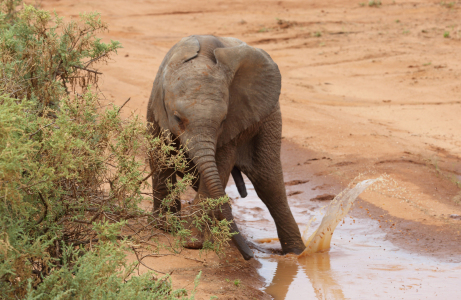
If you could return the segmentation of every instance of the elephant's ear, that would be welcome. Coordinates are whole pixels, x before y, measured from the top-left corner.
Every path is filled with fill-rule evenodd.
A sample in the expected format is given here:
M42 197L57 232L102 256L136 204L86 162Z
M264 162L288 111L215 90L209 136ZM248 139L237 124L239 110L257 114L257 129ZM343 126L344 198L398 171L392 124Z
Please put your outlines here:
M233 47L215 49L214 53L220 68L225 69L229 76L229 105L227 117L223 124L223 130L218 142L218 148L235 138L238 134L257 122L263 119L272 112L278 103L281 87L281 75L277 65L265 51L243 44Z
M169 52L167 53L160 66L155 79L148 105L147 118L148 122L156 123L163 129L168 129L168 118L165 107L164 100L164 91L166 82L165 78L169 75L180 65L196 57L200 49L200 45L198 41L194 36L184 38L171 48Z

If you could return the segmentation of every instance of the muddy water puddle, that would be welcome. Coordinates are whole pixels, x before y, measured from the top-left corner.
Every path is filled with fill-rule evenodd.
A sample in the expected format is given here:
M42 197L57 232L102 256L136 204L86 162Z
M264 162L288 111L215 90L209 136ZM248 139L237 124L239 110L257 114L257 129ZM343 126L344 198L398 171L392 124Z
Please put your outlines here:
M387 240L385 232L381 229L378 221L367 219L356 219L346 216L334 232L330 250L300 258L294 255L280 256L281 248L277 238L275 225L266 207L257 196L250 182L245 179L249 196L240 199L235 185L228 186L226 191L233 200L232 207L234 216L241 231L254 247L255 255L262 266L258 271L264 279L266 284L263 290L275 299L457 299L459 294L458 287L461 276L461 265L454 263L449 263L400 249ZM308 236L318 228L323 217L324 208L330 201L309 201L322 192L312 190L310 183L303 183L303 192L287 198L295 218L302 233L312 217L316 219L311 223Z

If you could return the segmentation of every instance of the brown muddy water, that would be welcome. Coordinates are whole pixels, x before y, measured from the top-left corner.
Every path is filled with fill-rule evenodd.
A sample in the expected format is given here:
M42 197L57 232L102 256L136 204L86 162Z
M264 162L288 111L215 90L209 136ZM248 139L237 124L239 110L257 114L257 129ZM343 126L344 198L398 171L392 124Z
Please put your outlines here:
M377 221L368 219L356 219L346 216L334 231L330 250L303 257L292 255L282 256L274 222L265 206L257 196L249 180L245 178L248 194L246 198L240 198L235 185L229 185L225 191L232 199L233 213L240 230L252 245L256 258L261 264L259 274L264 278L265 284L263 290L277 300L282 299L459 299L458 287L461 276L461 268L460 264L443 262L436 259L408 252L395 246L385 238L386 234L381 230ZM307 237L318 229L324 216L325 208L329 201L309 201L321 192L316 191L312 183L306 182L303 188L304 192L287 198L293 213L302 233L309 225Z

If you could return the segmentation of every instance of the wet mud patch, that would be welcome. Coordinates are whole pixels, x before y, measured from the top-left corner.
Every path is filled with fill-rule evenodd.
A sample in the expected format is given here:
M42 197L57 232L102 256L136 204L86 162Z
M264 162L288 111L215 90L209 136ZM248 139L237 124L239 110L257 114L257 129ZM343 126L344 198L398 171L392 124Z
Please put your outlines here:
M324 190L329 188L333 185L329 184L321 184L323 185L318 185L312 188L312 190Z
M288 197L298 195L304 193L301 191L295 191L287 193L287 195Z
M320 158L316 158L308 159L302 164L309 164L314 161L325 160L331 160L331 158L327 157L322 157Z
M395 217L391 215L386 211L368 202L358 199L356 204L351 212L351 216L358 218L368 218L378 221L380 228L386 235L384 239L391 242L396 246L410 253L434 258L440 261L452 263L461 263L461 249L459 246L461 243L461 237L456 232L456 228L422 224L421 222L413 221Z
M338 167L342 167L351 165L355 164L355 162L347 161L343 161L345 162L341 162L334 164L333 165L333 166Z
M309 180L291 180L293 181L285 182L285 186L290 186L302 184L309 182Z
M425 163L419 162L413 160L407 159L403 159L399 160L383 160L375 163L376 165L390 163L408 163L422 165L426 165Z
M321 194L323 195L319 195L314 198L309 199L312 201L330 201L334 199L335 197L335 195L329 194Z

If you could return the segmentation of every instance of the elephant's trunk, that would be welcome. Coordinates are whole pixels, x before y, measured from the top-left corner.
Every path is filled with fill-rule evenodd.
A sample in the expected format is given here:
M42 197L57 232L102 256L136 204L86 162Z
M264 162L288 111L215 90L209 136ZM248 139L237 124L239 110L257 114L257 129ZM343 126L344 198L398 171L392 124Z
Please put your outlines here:
M214 142L210 141L201 141L199 144L199 148L196 149L195 147L189 151L190 156L192 157L195 164L201 177L200 180L204 182L206 186L206 190L207 194L202 196L214 198L218 198L225 195L221 182L215 159L215 149Z
M206 195L203 191L199 190L199 193L203 196L215 199L225 196L225 194L220 176L218 170L215 158L215 139L207 139L199 138L200 140L196 138L191 149L189 150L189 154L196 165L201 177L200 181L205 183L206 189ZM219 220L227 219L231 223L231 232L238 232L232 238L235 244L244 258L247 260L255 256L254 255L239 232L238 228L234 221L229 203L222 205L221 210L217 216Z

